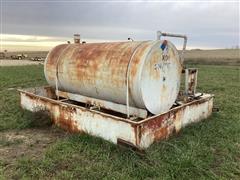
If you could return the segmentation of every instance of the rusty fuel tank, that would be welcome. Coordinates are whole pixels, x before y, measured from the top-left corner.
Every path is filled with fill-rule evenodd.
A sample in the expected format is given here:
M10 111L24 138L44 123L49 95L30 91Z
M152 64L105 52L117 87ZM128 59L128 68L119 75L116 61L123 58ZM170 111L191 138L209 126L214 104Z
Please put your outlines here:
M179 92L182 67L179 55L175 46L169 41L156 40L158 41L142 41L106 43L66 44L59 45L53 48L49 53L45 61L44 70L45 76L47 81L52 87L57 88L62 91L79 94L90 97L125 105L129 102L129 106L146 109L153 114L158 114L169 110L175 101Z

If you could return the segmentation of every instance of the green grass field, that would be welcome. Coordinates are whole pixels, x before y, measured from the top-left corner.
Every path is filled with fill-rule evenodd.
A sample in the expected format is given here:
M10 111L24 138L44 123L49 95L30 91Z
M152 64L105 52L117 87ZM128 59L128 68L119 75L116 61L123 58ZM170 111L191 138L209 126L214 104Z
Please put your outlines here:
M240 68L231 66L196 65L199 69L198 80L198 90L204 92L215 94L214 105L220 108L220 112L214 114L208 119L202 122L195 124L184 129L178 134L171 137L170 139L153 144L146 152L145 156L140 156L133 151L116 146L99 138L91 137L87 135L69 134L58 138L53 142L45 146L43 151L36 157L32 157L26 153L11 160L2 158L0 162L0 179L47 179L51 178L58 179L68 179L72 178L87 179L193 179L240 179L240 117L239 113L240 107ZM0 135L13 131L24 131L27 129L33 129L33 132L45 127L36 127L33 122L34 116L30 113L22 110L19 106L19 96L16 90L18 88L40 86L46 84L43 72L43 68L40 64L39 66L7 67L0 67ZM20 140L11 141L0 136L0 151L10 148L17 150L24 142ZM53 131L54 126L43 132ZM29 150L34 146L38 147L38 144L28 146ZM46 138L49 135L45 133ZM32 138L37 134L35 133Z

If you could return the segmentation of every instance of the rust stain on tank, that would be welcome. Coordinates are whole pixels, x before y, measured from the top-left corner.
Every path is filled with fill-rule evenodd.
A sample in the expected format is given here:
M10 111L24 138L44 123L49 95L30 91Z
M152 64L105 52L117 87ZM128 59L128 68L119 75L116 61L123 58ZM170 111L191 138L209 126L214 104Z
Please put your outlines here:
M162 128L158 129L158 130L154 132L154 137L156 140L160 140L163 139L169 135L169 133L167 129L168 128Z
M59 126L66 130L70 132L80 132L80 131L72 117L73 117L73 113L76 113L76 109L72 108L71 109L69 108L61 107L59 116L56 121Z
M145 130L158 128L158 127L162 125L162 122L166 119L167 119L168 114L164 115L163 115L153 119L147 123L145 124L143 124L142 134L143 132L144 134Z
M138 43L134 46L128 42L126 43L98 43L94 44L94 43L82 45L76 45L74 51L70 57L70 61L75 61L73 67L72 72L76 72L76 80L80 80L86 83L94 84L96 79L101 79L105 86L109 85L109 82L105 83L104 84L104 80L111 80L111 85L114 85L118 87L122 87L124 85L125 79L122 77L126 77L122 74L126 73L126 65L128 62L130 57L133 52L134 48Z
M48 55L49 60L48 63L51 67L51 65L55 65L57 61L57 60L61 54L61 53L63 50L67 45L68 44L62 44L57 46L51 51L53 52Z

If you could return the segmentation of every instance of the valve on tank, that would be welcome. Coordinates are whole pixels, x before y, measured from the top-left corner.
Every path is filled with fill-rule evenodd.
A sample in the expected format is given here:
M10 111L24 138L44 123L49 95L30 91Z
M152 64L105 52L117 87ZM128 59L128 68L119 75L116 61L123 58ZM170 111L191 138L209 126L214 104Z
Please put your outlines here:
M80 34L74 34L74 42L75 44L79 44L80 42Z

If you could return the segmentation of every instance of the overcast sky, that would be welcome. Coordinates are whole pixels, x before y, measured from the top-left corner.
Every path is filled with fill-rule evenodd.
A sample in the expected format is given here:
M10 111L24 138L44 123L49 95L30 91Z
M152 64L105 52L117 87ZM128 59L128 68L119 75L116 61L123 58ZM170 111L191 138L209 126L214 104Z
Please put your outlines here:
M2 0L1 5L2 44L13 41L19 43L26 41L35 43L51 39L53 41L60 41L66 38L71 39L74 33L80 33L83 39L88 40L126 40L128 36L136 40L142 40L155 39L157 30L169 32L186 34L189 38L189 47L196 48L223 48L235 46L239 44L239 1L228 1L222 2L212 1L170 2L136 1L138 2L120 1L115 2L111 1L91 2L87 1L83 2L75 0L71 2L67 1L33 1L20 1ZM10 36L12 35L29 35L24 38L18 38L22 36ZM44 36L42 39L37 36Z

